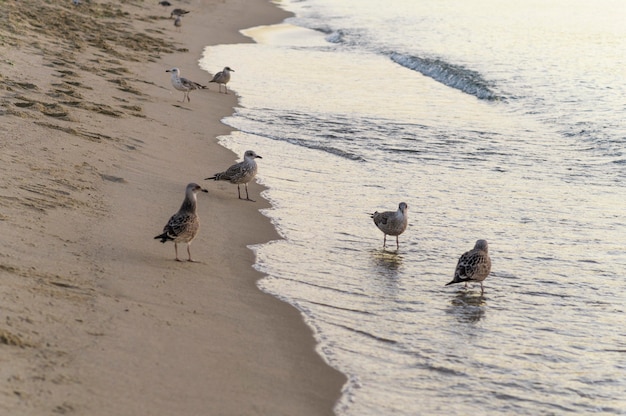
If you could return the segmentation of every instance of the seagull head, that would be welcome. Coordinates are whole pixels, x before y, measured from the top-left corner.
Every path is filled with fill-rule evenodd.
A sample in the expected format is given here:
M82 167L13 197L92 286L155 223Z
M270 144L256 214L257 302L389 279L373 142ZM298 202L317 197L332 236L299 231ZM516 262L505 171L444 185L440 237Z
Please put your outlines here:
M481 240L477 240L475 244L474 249L482 250L484 251L488 251L488 243L486 240L482 239Z
M180 74L180 70L179 69L175 67L176 68L169 69L164 72L170 72L178 76Z
M208 190L203 188L199 185L195 183L189 183L186 189L187 193L192 193L203 192L208 193Z
M250 159L261 158L261 159L263 158L255 153L255 152L251 150L247 150L244 154L244 158L246 159Z

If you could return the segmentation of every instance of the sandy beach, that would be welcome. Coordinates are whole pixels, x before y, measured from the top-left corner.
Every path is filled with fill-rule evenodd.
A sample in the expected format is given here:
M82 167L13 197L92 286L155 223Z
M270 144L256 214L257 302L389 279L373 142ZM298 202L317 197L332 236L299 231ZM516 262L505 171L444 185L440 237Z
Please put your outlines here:
M70 0L3 2L0 51L1 134L0 223L3 244L0 259L0 413L14 415L330 415L346 379L316 355L314 336L296 309L260 291L255 282L263 276L253 269L254 255L248 246L279 238L270 221L258 212L270 205L260 197L261 186L253 182L248 186L255 203L239 200L235 184L202 180L242 158L217 144L217 137L230 131L219 121L237 106L236 94L222 94L197 64L205 45L251 41L237 32L243 28L279 22L289 15L265 0L172 0L173 7L162 7L155 1L84 1L75 7ZM174 245L153 240L180 205L188 182L197 182L210 191L197 196L201 230L191 246L196 263L174 261ZM209 87L190 93L191 102L181 102L183 93L173 89L167 69L179 67L183 76ZM169 12L176 6L189 10L180 29L175 28ZM264 154L263 149L253 149L264 158L258 164L278 163L280 155ZM229 86L236 92L236 77L246 73L236 68ZM230 63L215 61L215 73ZM186 258L184 243L178 250Z

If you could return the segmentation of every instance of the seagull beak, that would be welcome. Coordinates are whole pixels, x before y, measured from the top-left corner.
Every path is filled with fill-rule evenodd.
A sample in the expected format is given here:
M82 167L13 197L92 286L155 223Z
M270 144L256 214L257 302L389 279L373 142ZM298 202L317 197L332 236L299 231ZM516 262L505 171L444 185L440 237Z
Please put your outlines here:
M208 190L203 188L200 190L205 193L208 193Z
M255 158L259 158L262 159L262 157L258 155L257 154Z

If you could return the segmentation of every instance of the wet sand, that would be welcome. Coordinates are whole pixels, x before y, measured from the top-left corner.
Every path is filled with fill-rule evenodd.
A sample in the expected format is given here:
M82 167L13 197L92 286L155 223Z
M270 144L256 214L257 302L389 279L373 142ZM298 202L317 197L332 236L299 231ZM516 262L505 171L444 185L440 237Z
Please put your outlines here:
M295 309L258 290L255 283L262 276L252 268L254 256L247 246L279 238L269 221L257 211L269 206L259 195L263 188L254 182L248 186L255 203L238 200L236 185L202 180L241 159L217 144L216 137L230 132L219 120L236 106L236 94L220 94L197 64L206 44L250 41L238 33L238 29L281 21L287 14L266 1L175 0L172 8L145 1L85 1L75 7L70 0L19 1L3 3L0 51L1 136L0 223L3 244L0 259L0 413L15 415L83 414L88 415L330 415L346 378L325 364L315 352L314 336ZM191 250L197 263L175 262L173 244L153 240L182 202L185 185L195 181L210 190L198 197L198 213L202 226ZM175 91L165 70L177 66L185 76L210 88L191 92L191 101L182 103L183 92ZM169 15L174 6L190 10L178 31ZM258 161L261 176L263 165L279 158L252 148L264 158ZM236 90L236 71L229 86ZM216 72L229 63L215 63ZM183 244L178 251L187 258Z

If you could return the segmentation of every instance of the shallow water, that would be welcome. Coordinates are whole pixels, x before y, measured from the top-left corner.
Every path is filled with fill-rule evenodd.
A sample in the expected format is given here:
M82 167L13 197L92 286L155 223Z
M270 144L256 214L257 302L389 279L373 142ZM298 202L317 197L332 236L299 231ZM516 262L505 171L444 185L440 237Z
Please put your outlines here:
M264 194L274 206L265 212L285 239L256 247L257 267L269 276L260 283L261 288L297 306L316 333L320 355L350 378L336 410L339 415L422 414L626 414L626 315L626 224L624 96L625 7L618 1L555 1L504 5L494 0L421 2L394 0L382 9L373 1L305 0L284 5L298 15L284 24L245 31L259 43L209 47L200 65L213 72L227 64L236 71L230 84L240 96L241 107L226 122L239 130L220 140L239 154L251 148L261 155L258 179L270 188ZM481 298L479 286L448 286L458 257L480 238L488 239L493 266ZM382 236L367 214L377 210L395 210L401 200L409 204L409 228L400 238L400 250L382 248Z

